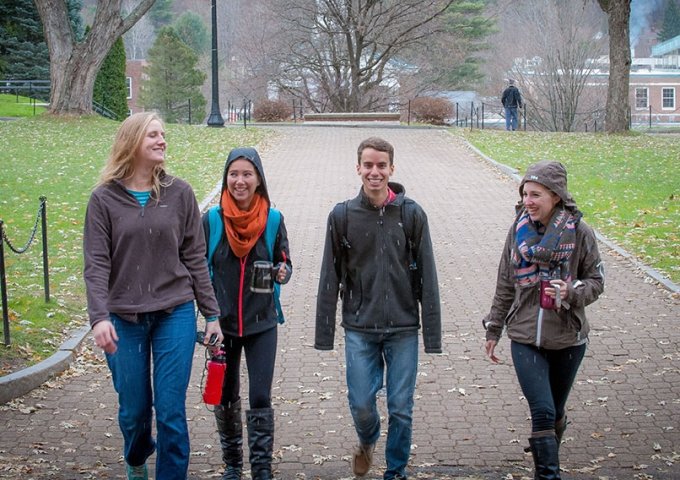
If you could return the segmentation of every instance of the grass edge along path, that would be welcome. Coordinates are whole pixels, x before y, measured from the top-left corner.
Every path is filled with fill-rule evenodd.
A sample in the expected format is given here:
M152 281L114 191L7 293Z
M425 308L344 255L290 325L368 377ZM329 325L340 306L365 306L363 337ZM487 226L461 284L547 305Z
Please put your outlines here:
M461 135L479 150L499 163L515 168L523 175L529 165L543 159L558 160L567 167L569 182L569 188L588 223L645 264L655 269L675 283L680 283L680 170L677 165L680 154L680 136L635 134L617 135L572 133L512 132L484 130L453 130L454 134Z
M31 117L42 114L46 109L44 102L40 100L35 100L31 98L22 96L17 96L13 94L0 94L0 117L10 118Z
M27 240L34 224L40 196L47 196L48 243L51 301L44 303L41 235L39 230L35 242L25 254L16 255L5 246L5 256L11 339L12 345L6 348L0 335L0 376L41 361L56 351L68 333L87 322L82 274L82 228L87 200L107 157L119 123L98 117L60 118L45 115L0 123L0 213L7 235L15 246L22 246ZM217 129L195 126L168 124L166 128L168 172L188 181L193 186L199 203L221 179L225 160L229 150L237 146L256 145L272 135L271 131L260 129L225 128Z

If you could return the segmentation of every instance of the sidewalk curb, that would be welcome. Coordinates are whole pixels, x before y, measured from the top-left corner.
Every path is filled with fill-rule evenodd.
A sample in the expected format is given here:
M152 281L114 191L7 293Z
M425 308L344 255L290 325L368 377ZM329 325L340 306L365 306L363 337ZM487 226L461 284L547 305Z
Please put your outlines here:
M613 241L606 237L597 230L593 229L598 240L609 248L629 261L640 271L660 284L672 293L676 294L680 292L680 286L676 284L651 267L639 261L636 257L625 250ZM469 142L466 138L460 137L474 153L491 165L497 168L505 174L519 183L522 179L522 177L517 169L500 163L487 156Z
M67 369L75 356L78 348L90 331L89 325L77 329L77 330L71 333L70 337L61 345L58 351L48 358L42 361L37 364L6 376L0 377L0 404L6 403L35 389L51 378Z
M70 333L69 337L62 343L57 352L46 359L34 365L5 376L0 377L0 406L16 398L24 395L37 388L51 378L63 372L68 368L75 357L78 349L91 330L89 324ZM222 179L218 183L199 204L201 213L206 209L213 199L221 191Z

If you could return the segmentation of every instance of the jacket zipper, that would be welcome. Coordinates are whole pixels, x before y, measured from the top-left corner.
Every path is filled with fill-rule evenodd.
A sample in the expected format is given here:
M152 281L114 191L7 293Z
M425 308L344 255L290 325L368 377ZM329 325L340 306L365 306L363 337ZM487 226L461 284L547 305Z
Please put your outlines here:
M247 255L239 259L240 263L241 270L240 274L239 291L238 314L238 336L241 337L243 336L243 302L244 286L245 272L247 260Z
M538 319L537 320L536 341L536 347L540 348L541 344L542 329L544 310L542 307L539 307Z
M387 297L388 291L388 282L386 278L385 265L385 255L381 255L381 269L382 283L384 288L383 293L383 301L384 305L383 308L384 319L383 317L384 324L384 328L388 326L389 316L387 311L388 305ZM380 239L380 248L382 248L385 243L384 226L384 220L385 206L382 206L379 211Z

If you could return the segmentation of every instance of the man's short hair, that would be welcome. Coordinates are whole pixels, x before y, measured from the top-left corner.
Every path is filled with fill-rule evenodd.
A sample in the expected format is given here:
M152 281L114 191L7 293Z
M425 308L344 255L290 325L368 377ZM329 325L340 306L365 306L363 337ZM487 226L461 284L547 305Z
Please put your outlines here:
M383 139L378 137L370 137L361 142L358 148L357 152L358 156L358 163L361 164L361 157L363 150L367 148L371 148L378 151L388 153L390 165L393 165L394 159L394 147L390 143Z

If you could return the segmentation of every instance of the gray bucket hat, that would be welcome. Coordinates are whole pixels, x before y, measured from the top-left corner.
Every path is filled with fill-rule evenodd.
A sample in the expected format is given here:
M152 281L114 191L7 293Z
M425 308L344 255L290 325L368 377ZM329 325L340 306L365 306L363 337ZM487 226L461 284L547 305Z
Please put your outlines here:
M555 161L543 160L528 167L519 187L520 199L523 195L523 188L525 183L530 182L539 183L559 196L566 208L573 210L577 208L576 204L567 187L567 173L566 169L562 163Z

